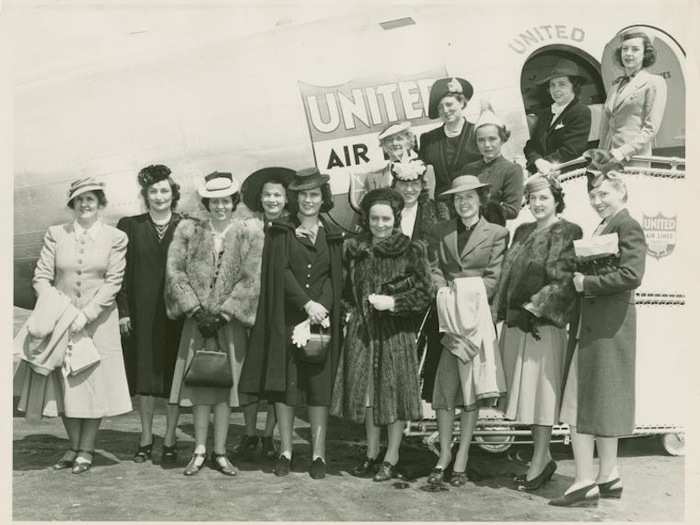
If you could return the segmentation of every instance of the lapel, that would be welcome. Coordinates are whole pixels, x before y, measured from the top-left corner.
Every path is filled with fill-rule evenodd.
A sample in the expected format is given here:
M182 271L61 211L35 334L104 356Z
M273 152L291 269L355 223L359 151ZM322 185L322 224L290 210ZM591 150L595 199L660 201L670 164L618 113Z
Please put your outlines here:
M478 246L487 240L487 236L489 228L486 220L481 216L479 220L475 226L461 254L460 259L463 259ZM455 239L456 237L456 230L455 232Z
M555 129L558 124L559 124L570 109L576 102L575 97L564 109L557 117L554 121L550 120L553 114L549 109L549 116L550 124L547 130L548 137Z
M619 224L621 222L629 216L629 211L625 208L623 208L610 219L607 223L600 234L600 235L604 235L612 232Z
M453 259L458 262L460 261L460 257L458 253L457 238L457 226L456 219L451 219L449 225L449 227L444 235L443 240L445 246L448 252Z
M615 87L615 98L612 107L614 112L622 105L637 91L645 86L648 80L648 74L643 68L634 76L628 84L624 86L621 92L617 92Z

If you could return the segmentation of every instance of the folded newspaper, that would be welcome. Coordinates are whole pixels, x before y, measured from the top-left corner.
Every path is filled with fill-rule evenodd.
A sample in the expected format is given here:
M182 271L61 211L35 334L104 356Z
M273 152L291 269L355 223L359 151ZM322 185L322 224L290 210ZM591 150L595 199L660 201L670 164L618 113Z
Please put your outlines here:
M587 239L574 240L574 247L576 256L583 260L591 260L613 256L619 254L619 240L617 232L598 236L593 236Z

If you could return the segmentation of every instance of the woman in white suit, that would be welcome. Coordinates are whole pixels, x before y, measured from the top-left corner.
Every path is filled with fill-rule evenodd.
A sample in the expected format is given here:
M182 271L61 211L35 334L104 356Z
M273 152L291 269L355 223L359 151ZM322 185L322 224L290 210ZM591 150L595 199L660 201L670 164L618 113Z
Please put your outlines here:
M621 46L615 52L615 60L624 69L624 74L616 79L608 94L601 120L599 148L609 150L617 161L627 160L634 155L651 155L653 140L659 129L663 118L667 95L666 81L663 77L648 72L646 68L654 64L656 57L656 52L649 36L645 32L632 30L621 35Z
M102 418L126 413L132 410L122 354L116 296L121 286L124 273L127 236L119 230L102 222L99 216L106 203L104 184L90 177L73 181L68 192L67 205L74 213L74 222L49 227L46 234L33 279L34 289L39 296L52 288L66 295L78 312L69 330L73 335L84 331L91 338L99 355L98 363L74 375L67 375L60 367L52 373L61 386L58 390L63 392L51 403L62 417L69 438L70 448L53 467L57 470L71 468L75 475L91 469L97 433Z

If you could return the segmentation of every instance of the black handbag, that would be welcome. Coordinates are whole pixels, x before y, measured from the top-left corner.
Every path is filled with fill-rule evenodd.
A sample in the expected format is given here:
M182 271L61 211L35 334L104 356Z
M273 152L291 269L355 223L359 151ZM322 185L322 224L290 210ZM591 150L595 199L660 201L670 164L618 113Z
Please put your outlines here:
M318 329L318 333L312 332L306 344L302 347L297 347L298 355L299 360L309 363L318 364L323 363L327 356L331 341L330 329L323 328L319 326Z
M185 374L184 381L185 385L193 387L231 388L233 385L233 378L228 353L221 351L216 338L205 339L203 348L196 350L192 360Z

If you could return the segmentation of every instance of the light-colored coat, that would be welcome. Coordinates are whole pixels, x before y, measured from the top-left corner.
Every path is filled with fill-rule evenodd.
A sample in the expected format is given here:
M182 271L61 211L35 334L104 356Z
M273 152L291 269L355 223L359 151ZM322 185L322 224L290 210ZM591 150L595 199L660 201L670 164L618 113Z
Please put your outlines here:
M665 79L661 76L652 74L642 68L619 92L617 81L610 89L602 114L600 128L600 148L605 149L617 150L626 158L636 155L651 155L652 151L653 141L662 123L667 97L667 88Z
M39 296L54 288L69 297L73 306L81 310L87 319L85 331L92 339L101 359L97 365L74 376L65 377L58 369L44 381L35 381L36 377L24 375L24 386L20 395L19 409L27 411L27 416L64 414L68 417L81 418L98 418L116 415L132 411L123 362L116 297L123 281L127 236L116 228L101 223L94 237L78 238L73 223L49 227L34 274L33 286Z
M189 314L197 307L203 307L213 313L223 313L249 326L254 325L260 288L260 269L264 236L261 220L252 216L244 219L236 218L235 223L228 231L224 239L224 250L218 269L214 262L214 242L208 221L190 218L181 220L175 232L168 254L166 270L166 306L169 317L174 318Z

